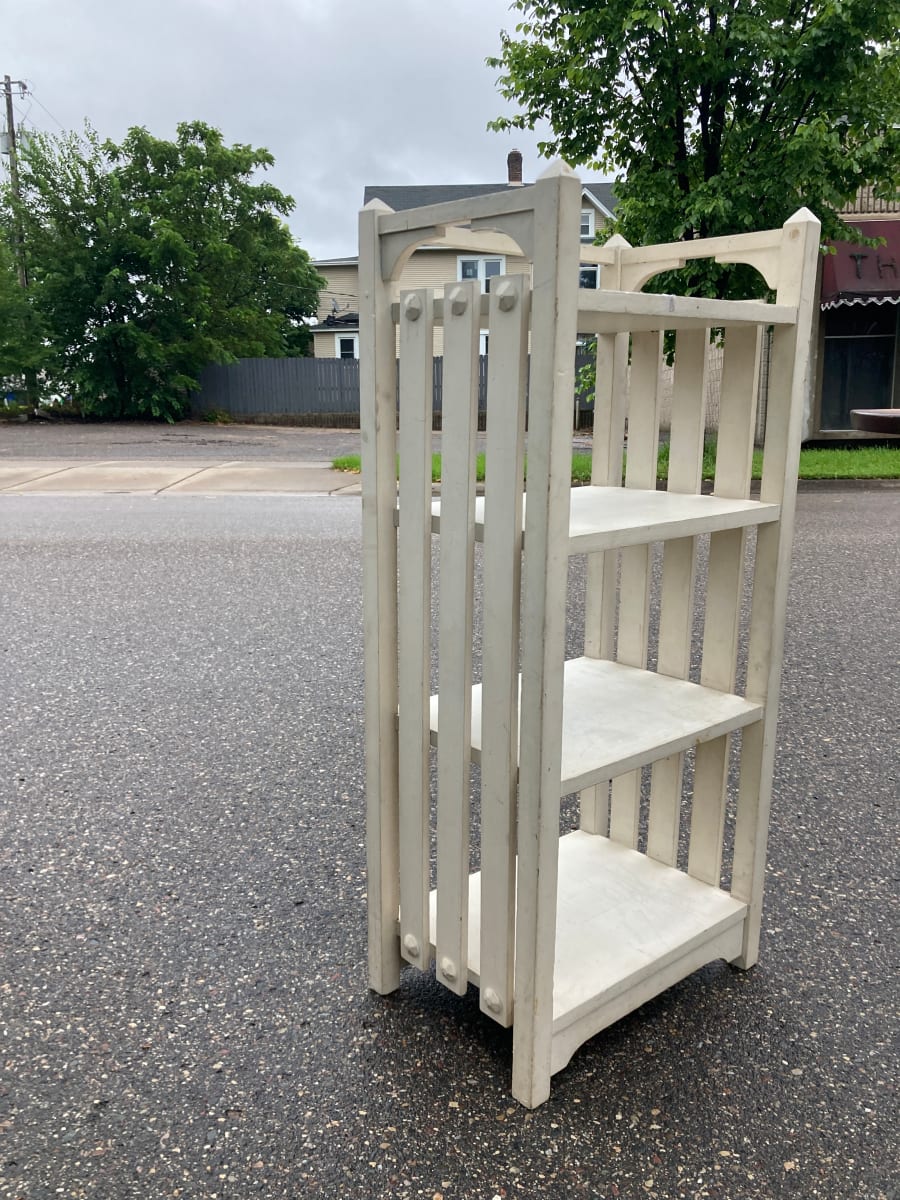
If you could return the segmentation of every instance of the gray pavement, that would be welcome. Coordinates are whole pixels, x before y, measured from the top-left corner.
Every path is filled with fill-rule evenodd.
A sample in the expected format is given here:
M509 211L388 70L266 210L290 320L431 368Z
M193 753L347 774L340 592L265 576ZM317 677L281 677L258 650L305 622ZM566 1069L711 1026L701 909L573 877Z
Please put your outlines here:
M334 457L359 451L359 431L243 425L213 426L203 422L174 425L31 422L24 424L0 423L0 493L150 493L154 495L244 493L352 494L359 491L359 477L330 469Z
M332 471L333 459L360 452L359 430L249 425L213 425L202 422L185 422L173 426L157 423L98 423L37 421L23 424L0 422L0 493L150 493L162 496L181 493L253 493L358 494L361 485L357 475ZM577 449L590 450L590 435L575 437ZM434 450L440 450L440 432L434 434Z
M897 1196L900 1143L896 1095L897 704L898 502L891 490L838 488L800 495L761 962L745 975L714 963L589 1042L555 1080L550 1101L530 1114L509 1099L510 1037L480 1015L475 992L460 1000L413 971L390 998L366 989L359 499L286 495L0 495L0 621L0 1198L294 1198L470 1200L599 1197L886 1200Z
M360 490L359 475L332 470L330 462L216 461L174 459L170 461L136 460L39 460L23 458L12 462L0 460L0 494L59 493L149 493L153 495L243 493L353 494Z

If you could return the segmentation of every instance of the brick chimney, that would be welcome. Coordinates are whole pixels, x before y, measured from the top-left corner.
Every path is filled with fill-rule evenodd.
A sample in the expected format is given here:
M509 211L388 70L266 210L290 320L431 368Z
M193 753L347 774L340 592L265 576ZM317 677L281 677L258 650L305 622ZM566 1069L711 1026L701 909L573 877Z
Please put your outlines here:
M508 186L523 186L523 156L519 150L514 149L509 152L507 160L508 172Z

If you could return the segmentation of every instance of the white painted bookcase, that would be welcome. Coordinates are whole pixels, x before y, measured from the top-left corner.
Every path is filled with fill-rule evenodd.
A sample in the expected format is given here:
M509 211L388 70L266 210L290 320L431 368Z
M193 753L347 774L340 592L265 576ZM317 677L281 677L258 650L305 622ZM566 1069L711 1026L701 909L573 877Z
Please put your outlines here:
M512 1095L531 1108L548 1098L551 1078L586 1039L712 959L749 967L757 959L799 442L807 379L820 224L804 209L776 231L638 249L617 238L599 248L579 244L581 184L559 163L531 187L396 214L376 200L360 216L360 325L370 986L383 994L398 988L404 961L461 995L474 982L484 1014L513 1029ZM400 293L396 281L416 246L441 243L487 253L525 253L532 272L493 280L487 296L476 281ZM701 256L758 268L775 296L775 303L642 294L650 277ZM576 333L597 335L598 371L591 487L570 488ZM716 471L712 494L700 494L710 328L725 340ZM663 335L676 331L668 490L656 490ZM569 556L587 556L582 656L565 661ZM758 500L749 498L761 344L771 327L763 476ZM489 331L485 496L476 496L477 367L480 329ZM443 324L442 481L439 500L432 496L433 333ZM579 792L579 828L560 837L560 798ZM579 290L579 262L601 265L601 290ZM734 740L739 783L729 797L729 760ZM752 596L744 629L741 608L749 576ZM473 803L472 762L481 765ZM527 394L527 484L523 486Z

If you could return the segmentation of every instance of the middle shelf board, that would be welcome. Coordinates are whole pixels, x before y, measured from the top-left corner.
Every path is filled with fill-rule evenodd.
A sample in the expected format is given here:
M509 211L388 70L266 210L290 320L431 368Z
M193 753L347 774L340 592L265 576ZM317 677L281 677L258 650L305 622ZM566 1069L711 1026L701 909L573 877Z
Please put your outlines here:
M569 532L569 554L580 554L773 522L781 516L779 504L709 495L684 494L666 491L621 487L585 486L571 489ZM475 506L476 540L482 540L485 516L485 497L477 496ZM432 503L432 531L439 534L441 501L436 498Z
M764 707L760 704L687 681L609 661L584 657L565 662L560 797L690 748L699 741L709 740L760 720ZM482 739L482 688L476 684L472 690L472 758L479 762ZM439 735L439 694L430 700L431 741L436 745Z

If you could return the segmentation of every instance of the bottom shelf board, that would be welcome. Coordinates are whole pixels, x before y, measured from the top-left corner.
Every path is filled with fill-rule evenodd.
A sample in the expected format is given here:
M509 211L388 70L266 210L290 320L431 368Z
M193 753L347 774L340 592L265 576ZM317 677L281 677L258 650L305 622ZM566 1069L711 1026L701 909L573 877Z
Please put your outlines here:
M613 1014L586 1033L595 1032L710 960L723 956L723 943L733 948L735 958L740 950L741 926L748 907L724 892L602 836L576 831L560 838L553 1004L554 1035L604 1008ZM470 876L468 924L468 961L470 981L480 985L481 876L479 872ZM431 938L435 941L437 894L431 892ZM631 992L635 1000L619 1011L615 1001Z

